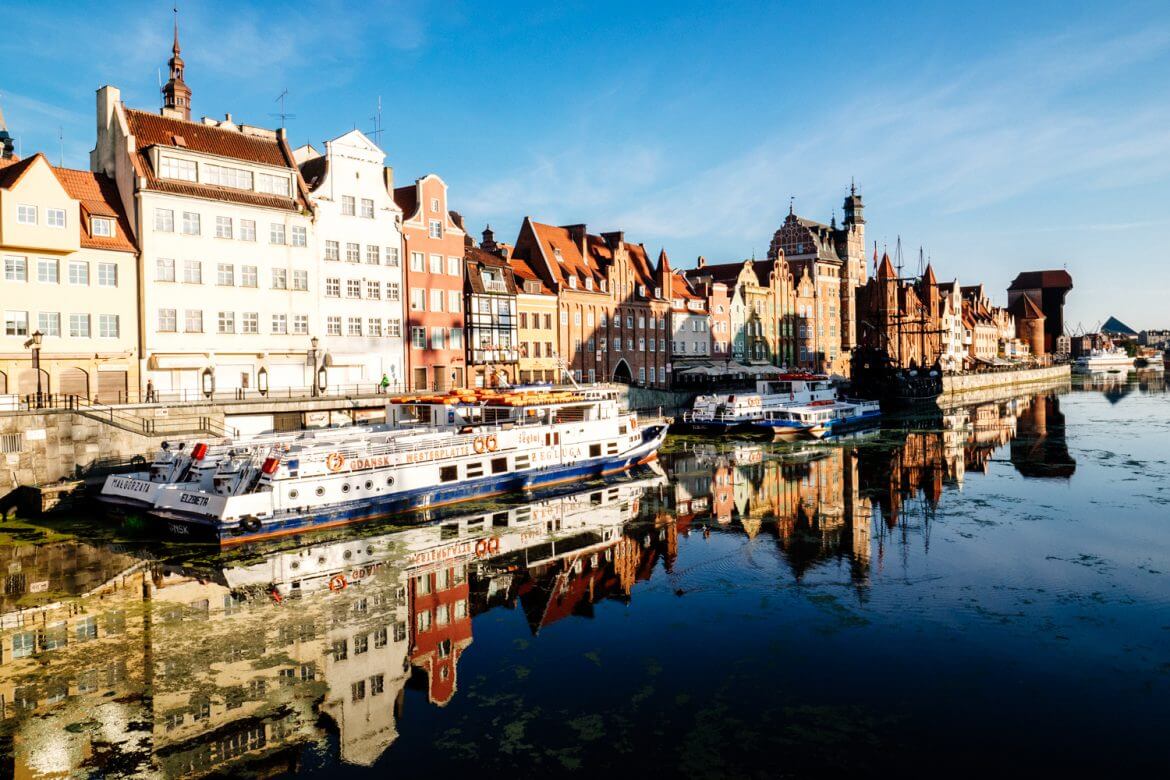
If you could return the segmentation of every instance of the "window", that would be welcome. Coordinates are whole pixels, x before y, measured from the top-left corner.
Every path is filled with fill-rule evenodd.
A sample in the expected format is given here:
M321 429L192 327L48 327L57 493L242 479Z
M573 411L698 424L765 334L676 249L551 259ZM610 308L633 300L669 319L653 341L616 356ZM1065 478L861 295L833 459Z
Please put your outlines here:
M307 247L307 228L304 226L299 226L295 225L291 227L292 246L297 247Z
M416 288L410 290L410 307L412 311L425 311L425 307L426 291L423 289Z
M341 316L328 316L326 320L326 335L335 336L341 336Z
M258 312L246 312L241 315L241 325L240 332L244 334L256 334L259 332L258 327Z
M277 335L286 335L288 331L288 323L286 314L272 314L272 326L271 333Z
M256 178L256 190L261 193L268 194L272 194L286 197L290 197L290 181L288 176L259 173Z
M221 334L231 334L235 333L235 316L234 312L226 312L222 311L218 313L217 326L217 332Z
M40 258L37 264L37 274L38 282L55 284L59 282L59 263L56 259ZM7 267L6 269L6 279L7 277Z
M270 244L275 245L282 245L286 244L286 228L284 224L280 223L270 223Z
M234 286L235 282L234 277L234 265L226 263L219 263L217 266L217 285L222 286Z
M355 215L355 200L354 196L344 195L342 197L342 215L349 216Z
M203 314L202 310L185 310L185 324L184 331L188 333L203 333Z
M326 297L340 297L340 278L326 278L325 283L325 293Z
M362 198L360 203L361 207L361 211L360 216L364 218L374 218L374 202L372 199Z
M54 312L40 312L38 315L38 329L46 336L61 336L60 317L60 313Z
M193 212L183 212L182 233L188 235L199 235L201 232L201 219L200 214Z
M10 336L29 336L28 321L28 311L5 311L5 335Z
M257 266L251 265L241 265L240 282L240 286L254 288L258 286L258 271Z
M99 337L104 338L117 338L120 336L119 315L111 314L99 314Z
M309 330L309 317L305 314L295 314L293 320L293 333L297 335L307 335Z
M216 216L216 230L215 234L217 238L231 239L233 236L233 225L231 217Z
M449 344L451 349L457 349L461 350L463 347L463 332L461 328L455 327L450 329L449 336Z
M361 280L350 279L346 281L346 290L347 292L346 297L351 298L361 298Z
M293 290L302 291L308 291L308 270L294 270L292 273Z
M447 260L447 271L448 275L457 276L455 277L461 276L461 269L462 263L459 257L451 257L449 256Z
M417 349L426 349L426 339L425 328L417 326L411 326L411 347Z
M386 247L386 255L387 265L391 267L399 267L400 263L400 253L398 247Z
M68 268L68 280L71 285L87 286L89 283L89 266L88 262L80 261L70 261Z
M372 337L382 337L382 324L380 318L369 318L367 323L368 327L368 335Z
M381 246L371 244L366 246L366 260L367 264L379 265L381 262Z
M201 261L191 260L186 260L184 263L184 283L193 284L202 284L202 265Z
M164 178L175 179L194 182L197 181L196 172L196 165L194 161L188 160L184 160L166 156L161 156L160 163L160 175Z
M340 257L339 252L339 242L334 240L327 240L325 243L325 260L330 261L339 261Z
M454 465L441 467L440 472L440 482L453 482L457 480L458 476L458 467Z
M412 252L411 255L410 270L413 272L423 272L425 269L425 257L423 253L419 252Z
M439 289L432 289L430 292L430 310L433 312L443 312L443 307L444 291Z
M460 312L461 307L461 293L457 290L448 290L448 311L454 313Z
M66 215L64 209L56 208L46 208L46 222L47 226L57 228L64 228L66 225Z
M429 272L432 274L443 274L443 258L439 255L430 255Z
M335 661L346 660L348 656L347 649L348 647L347 640L341 639L333 642L332 649L332 654Z
M368 652L369 646L369 639L367 635L359 635L354 637L353 642L354 655L359 655Z
M347 335L352 336L362 336L362 319L359 317L349 317L347 321Z
M445 348L445 329L441 327L431 327L431 339L430 341L432 350L441 350Z
M240 240L253 242L256 241L256 224L255 220L240 219Z
M156 208L154 212L154 230L160 232L174 232L174 210Z
M10 256L4 257L4 277L6 281L17 281L22 282L27 281L27 261L26 257Z
M160 308L158 311L158 332L176 332L177 328L177 313L176 309L170 308Z
M205 164L203 170L205 183L237 189L253 190L253 174L246 170L215 165Z
M401 320L395 318L393 319L388 319L386 323L387 326L386 331L386 336L391 337L400 338L402 334L401 329Z
M118 271L116 263L98 263L97 270L98 286L107 287L118 287Z
M359 263L361 259L360 244L349 242L346 245L346 261L352 263Z
M400 301L400 284L396 282L387 282L387 299L391 301Z
M436 219L430 219L428 225L428 233L431 238L436 239L441 239L443 236L443 230L441 221Z
M507 457L500 457L491 459L491 469L493 474L499 474L507 471Z
M381 298L381 284L377 281L367 281L366 286L366 296L367 298L376 300Z
M32 205L18 204L17 209L17 224L36 225L38 221L37 217L38 213L37 207Z
M69 316L69 336L77 338L86 338L90 337L90 315L82 313L71 313Z
M430 210L433 212L438 212L440 209L440 198L431 198L430 203Z
M288 288L288 276L287 269L275 268L272 271L272 289L284 290Z

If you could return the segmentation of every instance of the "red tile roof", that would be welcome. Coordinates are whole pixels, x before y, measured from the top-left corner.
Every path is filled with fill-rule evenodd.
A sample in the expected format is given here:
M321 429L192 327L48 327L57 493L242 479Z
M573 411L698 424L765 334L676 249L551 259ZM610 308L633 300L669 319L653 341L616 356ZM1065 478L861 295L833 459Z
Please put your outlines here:
M53 172L69 195L80 202L81 219L80 232L81 247L132 252L137 251L128 218L123 209L115 182L105 175L84 171L54 167ZM113 218L116 223L115 235L108 237L92 235L90 216Z
M397 204L402 210L404 219L410 219L415 213L418 207L417 192L418 187L417 182L411 185L395 188L393 194L394 199Z
M512 256L509 261L515 277L517 281L518 293L528 292L525 288L529 282L536 282L539 286L538 294L553 295L552 291L548 288L528 264L526 260Z
M229 201L262 207L293 210L299 207L308 208L307 192L288 147L280 138L261 137L236 130L168 117L126 108L125 113L130 132L135 138L137 153L134 162L138 174L147 179L147 188L187 196ZM267 165L288 169L292 177L297 198L290 198L198 183L160 179L152 167L146 150L153 146L184 149L240 161Z
M568 288L568 278L572 276L578 279L577 289L584 289L583 281L587 278L592 278L595 290L600 291L602 281L606 278L597 262L589 263L582 253L580 245L573 239L568 228L549 225L531 221L535 235L553 272L555 282ZM586 239L600 241L599 237L593 236Z
M1047 270L1043 271L1022 272L1013 280L1008 289L1015 290L1046 288L1071 288L1073 284L1071 277L1066 270Z

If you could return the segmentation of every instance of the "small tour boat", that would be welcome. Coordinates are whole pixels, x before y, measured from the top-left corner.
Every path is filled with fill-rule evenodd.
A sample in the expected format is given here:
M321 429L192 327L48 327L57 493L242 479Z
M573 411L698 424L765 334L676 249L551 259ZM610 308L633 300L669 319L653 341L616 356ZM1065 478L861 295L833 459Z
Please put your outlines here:
M1077 358L1073 364L1072 370L1077 373L1093 373L1104 372L1119 373L1134 369L1134 358L1129 356L1124 350L1114 349L1110 350L1094 350L1089 354Z
M819 438L878 423L881 416L880 403L876 401L852 400L816 402L811 404L791 406L781 409L769 410L765 417L752 425L754 430L767 432L778 438L801 436Z
M759 380L756 392L718 395L700 395L695 399L692 409L684 414L679 427L682 431L700 433L732 433L753 431L756 422L763 420L772 412L796 405L836 401L836 391L828 376L800 372L781 375L778 379Z

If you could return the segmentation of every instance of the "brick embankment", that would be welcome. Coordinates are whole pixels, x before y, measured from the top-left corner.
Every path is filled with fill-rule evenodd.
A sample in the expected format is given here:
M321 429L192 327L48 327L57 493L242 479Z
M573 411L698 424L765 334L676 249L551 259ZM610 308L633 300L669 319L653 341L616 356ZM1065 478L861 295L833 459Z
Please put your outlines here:
M1003 388L1019 387L1043 383L1068 382L1071 376L1070 365L1065 364L1041 368L1009 371L987 372L943 376L943 399L968 395Z

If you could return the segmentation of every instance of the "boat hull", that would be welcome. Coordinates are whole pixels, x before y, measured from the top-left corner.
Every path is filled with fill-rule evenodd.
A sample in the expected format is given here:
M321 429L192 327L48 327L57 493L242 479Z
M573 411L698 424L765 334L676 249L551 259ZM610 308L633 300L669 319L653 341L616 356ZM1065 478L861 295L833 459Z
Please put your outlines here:
M280 514L261 520L221 523L216 519L169 509L153 509L150 513L154 525L164 536L186 541L230 545L342 526L382 517L515 492L528 491L615 474L654 460L667 432L667 425L656 425L645 428L642 443L622 454L585 460L540 470L526 470L443 486L378 496L371 496L331 505L306 513Z

